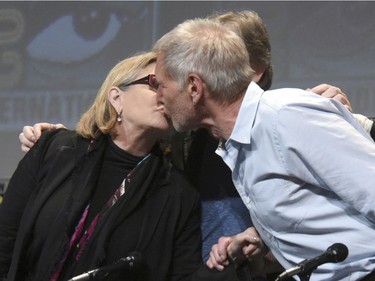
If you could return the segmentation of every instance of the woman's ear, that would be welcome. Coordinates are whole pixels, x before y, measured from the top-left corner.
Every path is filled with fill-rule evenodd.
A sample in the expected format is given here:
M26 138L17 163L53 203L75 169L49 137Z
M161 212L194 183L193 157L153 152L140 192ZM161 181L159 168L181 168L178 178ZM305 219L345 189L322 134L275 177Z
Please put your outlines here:
M117 87L111 87L108 93L108 99L109 101L118 113L120 113L122 110L121 95L120 89Z

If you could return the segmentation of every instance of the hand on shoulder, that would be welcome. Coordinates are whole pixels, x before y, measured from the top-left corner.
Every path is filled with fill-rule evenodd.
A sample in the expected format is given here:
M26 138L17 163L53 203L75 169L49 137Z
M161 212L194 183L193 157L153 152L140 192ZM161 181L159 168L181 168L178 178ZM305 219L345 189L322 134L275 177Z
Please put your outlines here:
M37 123L32 126L24 126L22 131L19 135L19 140L21 143L21 150L26 153L27 152L31 149L40 137L42 133L43 130L53 130L66 127L62 124L54 124L42 122L41 123Z

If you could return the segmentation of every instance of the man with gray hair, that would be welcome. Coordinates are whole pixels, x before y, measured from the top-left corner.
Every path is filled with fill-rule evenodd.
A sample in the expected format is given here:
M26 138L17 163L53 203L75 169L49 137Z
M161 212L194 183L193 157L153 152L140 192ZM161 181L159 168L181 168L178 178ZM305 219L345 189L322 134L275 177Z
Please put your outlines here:
M249 58L243 40L236 34L228 29L224 28L218 23L205 19L198 20L189 20L179 25L171 32L166 34L155 44L154 48L158 53L158 67L155 72L158 77L159 88L158 94L165 106L166 115L171 116L174 127L179 132L203 126L211 129L216 136L216 129L221 136L223 128L213 126L209 104L215 104L228 105L238 102L255 73L249 64ZM182 90L186 87L191 91L191 95L185 95ZM199 94L204 92L210 92L209 96ZM219 116L214 117L221 118L223 111Z
M331 99L326 99L307 91L292 88L264 91L251 81L254 72L249 65L249 58L241 38L233 32L212 21L197 19L184 22L158 40L154 47L158 57L155 74L159 84L157 96L159 103L163 105L165 114L171 119L177 131L181 132L198 127L205 127L222 140L216 152L231 169L233 182L250 212L252 220L263 240L284 268L289 268L307 258L314 257L322 253L332 244L339 242L349 247L349 256L344 262L336 264L322 264L311 276L311 280L359 280L373 276L375 246L372 242L375 238L375 190L371 181L375 173L375 145L369 136L344 106ZM241 245L240 250L229 252L235 260L242 259L252 241L252 237L246 237L241 241L233 241L233 245ZM211 266L226 259L226 250L235 249L230 244L221 249L222 256L210 255Z

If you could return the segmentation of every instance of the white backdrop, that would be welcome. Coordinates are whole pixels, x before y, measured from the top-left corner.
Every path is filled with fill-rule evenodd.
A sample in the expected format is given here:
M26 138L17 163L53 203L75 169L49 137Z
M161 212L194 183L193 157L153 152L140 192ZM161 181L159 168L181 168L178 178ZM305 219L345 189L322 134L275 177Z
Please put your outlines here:
M72 128L91 103L99 86L109 70L117 61L142 50L150 49L155 40L185 19L206 16L216 11L251 9L258 12L268 27L273 50L274 79L273 88L284 87L311 87L324 82L340 86L348 95L355 111L370 116L375 116L375 67L375 2L346 2L250 1L196 1L192 2L178 1L133 1L107 1L59 2L32 1L28 2L2 1L0 7L0 185L10 177L22 155L17 137L24 125L42 121L63 123Z

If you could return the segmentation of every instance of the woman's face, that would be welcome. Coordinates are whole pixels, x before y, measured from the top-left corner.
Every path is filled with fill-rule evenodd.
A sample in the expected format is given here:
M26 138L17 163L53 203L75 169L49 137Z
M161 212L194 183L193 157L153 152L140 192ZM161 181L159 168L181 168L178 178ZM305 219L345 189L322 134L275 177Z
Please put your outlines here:
M156 89L146 84L135 84L126 87L121 95L122 111L122 124L125 126L130 126L137 130L148 131L158 138L163 138L167 136L171 127L171 123L166 119L160 106L157 105L156 98ZM148 66L140 72L140 74L133 81L137 80L155 72L155 63Z

